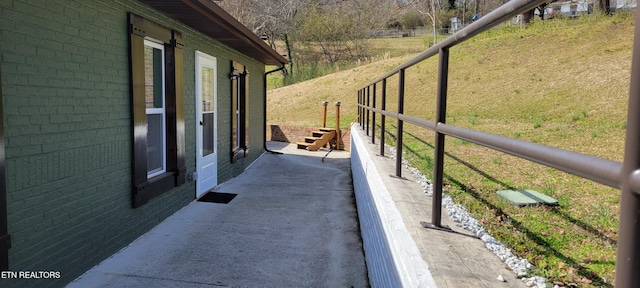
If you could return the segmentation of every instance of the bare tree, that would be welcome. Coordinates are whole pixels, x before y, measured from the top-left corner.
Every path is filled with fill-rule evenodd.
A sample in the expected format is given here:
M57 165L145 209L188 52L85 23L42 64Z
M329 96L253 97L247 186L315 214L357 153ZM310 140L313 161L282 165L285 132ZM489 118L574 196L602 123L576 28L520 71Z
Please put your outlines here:
M216 3L232 15L239 21L252 30L255 34L265 38L271 47L277 50L277 44L279 40L283 40L289 59L289 71L292 71L293 64L292 51L289 36L295 29L295 19L299 9L311 0L272 0L268 1L254 0L229 0L225 1L221 0Z
M307 55L314 49L307 49L303 56L296 47L301 43L300 47L320 47L321 54L326 62L330 63L355 57L362 57L366 55L366 42L375 30L385 27L396 14L397 0L272 0L268 1L258 0L221 0L216 3L252 30L256 34L264 38L274 48L283 43L289 58L289 72L293 72L295 57L296 61L305 60L316 62L320 59L314 55Z
M367 53L367 41L378 30L385 27L397 15L396 3L392 0L350 0L346 1L315 1L306 6L303 13L299 16L298 35L300 40L318 45L322 52L326 61L332 63L342 60L365 57Z
M520 21L520 27L523 28L524 28L526 24L529 24L532 20L534 16L535 8L521 14Z
M277 49L276 44L279 39L284 42L289 62L289 72L293 73L293 64L294 62L292 52L291 42L289 38L290 33L295 29L295 18L300 8L306 4L307 0L274 0L270 1L258 1L258 10L263 12L257 16L259 25L254 29L254 33L265 36L272 48Z
M305 4L309 0L272 0L268 1L252 0L228 0L226 1L216 1L220 6L232 15L239 21L252 30L255 34L265 37L273 48L276 48L275 43L280 37L292 24L299 7Z
M442 4L441 0L412 0L410 1L406 1L413 9L425 17L429 21L424 21L430 23L432 28L433 36L433 44L437 43L437 19L437 15L439 11Z
M254 6L255 1L251 0L245 0L225 1L222 0L213 2L217 4L230 14L235 17L238 21L242 23L246 26L250 28L251 20L252 16L250 16L251 11Z
M607 15L611 14L610 1L611 0L598 0L598 4L602 12Z
M543 20L544 20L546 8L550 3L555 1L556 0L551 0L553 1L543 3L536 7L522 14L521 15L521 19L520 26L523 27L531 22L535 16L535 10L538 10L538 15L542 21Z

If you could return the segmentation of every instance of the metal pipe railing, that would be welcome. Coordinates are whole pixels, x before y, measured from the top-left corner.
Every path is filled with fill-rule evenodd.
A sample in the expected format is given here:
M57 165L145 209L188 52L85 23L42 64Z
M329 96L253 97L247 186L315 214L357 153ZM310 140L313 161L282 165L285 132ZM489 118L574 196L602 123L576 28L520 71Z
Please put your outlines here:
M366 110L366 130L366 135L369 135L369 131L370 125L369 121L370 119L370 110ZM366 105L369 106L370 106L370 87L367 87L366 94Z
M566 150L492 134L449 125L442 123L438 123L436 131L464 140L531 161L569 173L615 188L620 188L620 175L622 164L617 162L601 158L594 156Z
M628 106L624 164L621 173L621 192L620 221L618 231L618 243L616 269L616 287L636 287L640 281L640 250L637 245L640 241L640 201L639 197L640 187L636 184L640 182L640 174L638 170L640 166L640 115L639 111L640 107L640 73L640 15L636 12L634 40L631 74L631 79Z
M403 134L403 121L397 117L397 135L400 137L396 137L396 171L395 176L402 177L402 163L403 137L399 136ZM398 98L398 114L404 114L404 105L405 83L405 69L399 71Z
M361 128L364 128L363 124L364 124L363 118L363 114L364 108L363 110L362 106L358 106L358 121L360 124ZM364 104L363 99L363 93L364 89L360 89L358 92L358 103L361 104L359 105Z
M383 110L370 108L371 111L403 121L427 129L499 151L550 167L569 173L615 188L620 188L620 174L622 170L622 164L614 161L575 152L506 137L441 123L436 124L432 121L416 117ZM640 175L637 179L640 185ZM363 109L367 107L362 104Z
M381 122L380 143L380 156L384 156L385 149L384 144L385 146L385 119L386 121L385 115L381 114ZM382 80L382 84L381 90L382 88L381 103L381 110L385 110L386 108L386 79Z
M376 113L372 111L371 130L371 143L374 144L375 144L375 133L376 117ZM376 84L373 84L373 90L372 101L372 105L371 105L374 109L376 106Z
M399 120L425 128L432 130L435 130L436 122L425 119L413 116L398 113L370 107L368 108L364 104L359 104L358 106L371 111L382 115L383 116L389 116L395 119L399 119Z
M434 189L432 205L432 222L431 224L437 227L441 227L441 217L442 197L444 182L444 161L445 139L445 135L436 129L435 138L434 164L433 179L434 183L433 187ZM437 92L438 98L437 97L436 119L437 123L446 123L446 111L448 78L449 52L448 48L441 48L439 53L438 84Z
M366 120L367 136L369 127L369 112L381 114L380 154L384 156L385 117L391 117L397 120L396 149L396 177L401 177L403 138L403 123L407 122L435 132L434 159L434 186L432 226L436 228L442 228L440 222L443 179L443 168L445 136L451 136L566 172L612 187L621 189L621 200L616 269L616 287L636 287L640 280L640 250L638 246L640 242L640 112L640 80L640 39L640 14L636 14L630 93L628 108L624 163L622 163L585 154L450 125L446 124L446 106L449 48L450 48L517 15L533 8L548 0L512 0L458 32L402 64L358 90L358 107L360 123L364 130ZM414 65L435 55L439 55L438 89L437 94L436 122L404 114L405 70ZM398 111L394 112L386 110L386 80L395 74L399 74L398 95ZM381 109L375 108L376 83L382 82ZM374 86L374 108L370 105L368 97L369 89ZM368 98L365 105L365 90Z

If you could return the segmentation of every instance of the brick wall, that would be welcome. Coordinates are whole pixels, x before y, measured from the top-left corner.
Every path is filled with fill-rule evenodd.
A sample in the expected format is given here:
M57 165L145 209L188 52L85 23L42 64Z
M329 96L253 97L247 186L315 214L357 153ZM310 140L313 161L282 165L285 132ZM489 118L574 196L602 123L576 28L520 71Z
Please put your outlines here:
M267 125L267 140L270 141L289 142L287 143L304 142L304 137L311 136L311 132L316 130L317 128L304 127L281 125Z
M57 280L0 280L0 287L57 287L62 286L127 244L194 199L195 183L191 181L156 198L139 208L131 209L131 142L130 95L128 56L127 12L133 12L159 24L183 32L184 50L186 166L189 174L195 171L195 78L194 65L195 51L199 50L218 58L218 106L219 183L240 174L262 151L262 77L263 65L135 1L68 0L64 1L34 0L1 0L0 5L0 58L5 125L8 216L9 232L12 236L12 247L9 251L9 263L11 271L60 271L62 278ZM225 141L230 135L230 101L229 62L233 59L247 65L251 71L249 111L251 128L249 157L232 165L229 159L230 141Z
M283 125L269 124L267 127L267 141L289 142L288 143L304 142L304 137L311 136L313 131L317 130L317 128L304 127ZM350 151L350 130L341 130L341 147L346 151Z

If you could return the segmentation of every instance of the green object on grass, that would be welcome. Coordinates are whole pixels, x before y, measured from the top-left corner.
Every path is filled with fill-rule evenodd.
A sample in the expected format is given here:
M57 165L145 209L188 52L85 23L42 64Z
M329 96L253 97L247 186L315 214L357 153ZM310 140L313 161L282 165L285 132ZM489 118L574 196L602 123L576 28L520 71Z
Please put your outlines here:
M558 205L558 201L556 199L533 190L501 190L496 192L499 196L511 202L512 204L520 206L545 205L549 205L554 206Z

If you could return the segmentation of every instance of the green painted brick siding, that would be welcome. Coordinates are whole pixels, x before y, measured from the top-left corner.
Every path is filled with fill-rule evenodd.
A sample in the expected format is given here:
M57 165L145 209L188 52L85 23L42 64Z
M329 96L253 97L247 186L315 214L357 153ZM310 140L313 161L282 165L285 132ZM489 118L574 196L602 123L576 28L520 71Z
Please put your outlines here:
M220 183L237 176L263 152L263 82L264 65L233 50L214 40L135 1L95 0L1 0L0 5L0 60L5 123L8 219L12 242L9 261L11 271L60 271L63 278L56 280L0 280L0 287L61 287L117 251L194 199L196 182L191 181L156 198L140 208L131 209L131 133L128 52L127 12L131 12L183 33L184 50L186 166L189 174L195 171L195 51L199 50L217 58L218 68L218 178ZM250 73L250 97L248 110L250 117L249 157L232 164L230 158L231 85L228 76L232 59L247 65Z

